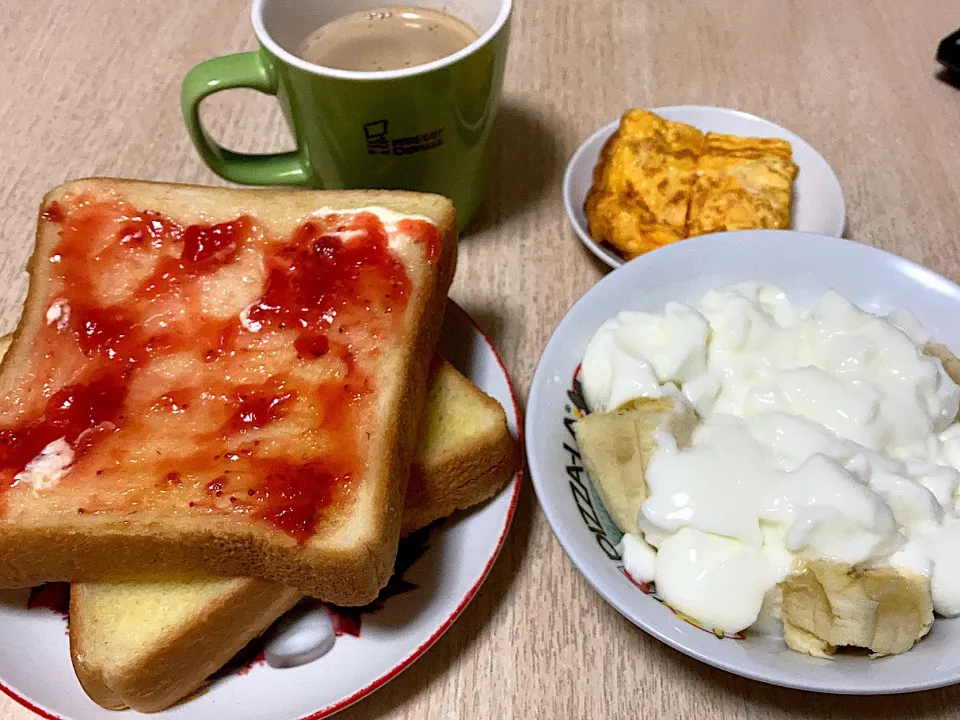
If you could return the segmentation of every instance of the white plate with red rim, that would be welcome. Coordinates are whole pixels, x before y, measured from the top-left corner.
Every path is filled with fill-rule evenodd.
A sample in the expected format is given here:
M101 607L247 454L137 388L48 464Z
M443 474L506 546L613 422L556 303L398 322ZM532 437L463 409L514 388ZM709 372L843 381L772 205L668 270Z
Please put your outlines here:
M686 105L655 108L649 110L670 121L687 123L705 132L715 132L750 137L768 137L784 139L791 143L793 159L799 170L793 189L790 230L841 237L845 226L845 200L840 183L830 165L812 146L794 133L773 122L742 111L719 107ZM603 145L620 124L617 120L598 130L579 147L570 160L563 180L563 198L568 217L578 237L593 254L612 268L618 267L626 261L615 249L596 240L591 236L583 209L585 200L593 181L593 172Z
M781 686L837 694L887 694L917 691L960 682L960 619L937 618L930 633L905 654L871 660L862 656L843 655L828 661L789 651L780 637L752 633L722 638L678 615L651 594L652 587L634 584L624 571L617 545L622 535L608 517L583 467L570 424L586 409L573 381L588 342L603 322L623 310L661 312L668 301L695 303L709 290L747 281L765 281L779 286L793 302L804 308L831 287L868 312L883 314L904 307L919 319L934 340L960 351L960 286L925 268L875 248L839 238L786 231L757 230L715 234L680 241L634 259L600 280L568 311L546 345L533 379L526 415L526 446L531 478L540 503L557 538L580 572L609 603L636 625L663 642L703 662L738 675Z
M360 615L359 636L340 635L327 655L296 668L275 669L258 660L238 666L236 671L225 674L196 697L163 712L145 715L129 710L119 712L102 709L84 694L72 670L65 617L43 607L27 608L30 591L0 591L0 690L43 717L61 720L113 720L138 717L171 720L318 720L329 716L377 690L416 660L449 628L476 593L495 561L511 523L519 491L522 462L515 476L499 494L485 504L416 534L407 545L408 557L418 557L401 578L413 588L387 598L378 611ZM504 407L511 432L520 441L522 429L514 391L505 369L490 341L463 310L451 301L448 306L438 351L470 380ZM49 586L44 600L56 599Z

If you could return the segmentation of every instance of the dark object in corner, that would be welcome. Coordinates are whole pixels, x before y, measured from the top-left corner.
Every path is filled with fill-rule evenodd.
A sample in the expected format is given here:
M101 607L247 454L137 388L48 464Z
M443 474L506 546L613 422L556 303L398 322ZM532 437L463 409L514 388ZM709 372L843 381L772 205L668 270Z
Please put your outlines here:
M948 68L954 73L960 73L960 30L958 30L942 40L939 45L937 52L937 60Z

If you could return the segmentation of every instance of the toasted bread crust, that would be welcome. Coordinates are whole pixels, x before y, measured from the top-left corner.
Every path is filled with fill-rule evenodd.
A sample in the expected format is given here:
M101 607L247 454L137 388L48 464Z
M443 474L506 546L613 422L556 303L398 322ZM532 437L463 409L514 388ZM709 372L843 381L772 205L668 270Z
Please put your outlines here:
M487 500L497 493L516 472L517 458L516 444L506 427L504 418L503 433L489 434L468 446L448 453L437 461L427 470L417 465L412 466L401 532L403 537L457 511L467 509ZM485 397L502 415L503 409L491 398Z
M118 193L136 207L151 207L178 216L223 220L245 212L269 217L268 224L288 225L319 207L344 210L375 205L402 213L428 216L437 225L443 245L438 260L421 273L422 281L411 294L407 321L412 337L400 351L395 389L381 408L382 437L367 459L371 514L351 544L336 543L319 533L302 545L280 532L236 522L230 518L122 519L85 515L74 520L28 525L9 521L0 523L0 587L32 586L47 581L99 581L221 576L261 577L342 605L358 605L371 601L390 576L398 542L403 501L430 357L439 333L446 296L456 263L456 221L451 202L439 196L389 191L288 191L209 188L121 180L91 179L70 182L47 194L41 207L68 194L88 190L95 193ZM38 221L38 244L28 266L31 280L25 309L0 375L0 387L29 361L32 330L43 321L46 275L45 260L58 235L49 224Z
M85 644L97 636L84 626L85 620L95 614L85 609L85 586L79 583L71 588L71 657L76 674L86 693L98 704L109 709L133 708L142 712L156 712L171 706L199 687L207 677L222 667L253 638L265 631L279 616L294 606L301 596L296 590L257 580L239 579L199 614L165 638L165 642L138 663L107 668L86 662L90 650ZM183 658L188 658L193 673L188 678L183 675Z
M369 545L373 567L376 574L376 592L361 604L372 600L393 574L410 473L416 447L417 432L426 397L426 384L435 348L438 341L447 302L447 292L452 281L455 268L456 238L457 227L452 209L446 218L450 223L446 228L437 223L444 240L444 249L436 275L426 289L427 300L413 325L416 329L414 342L408 346L404 364L411 366L403 391L394 396L397 406L389 415L397 419L387 424L388 432L394 432L398 435L389 445L397 449L391 456L390 476L398 480L378 486L385 492L374 507L382 507L385 512L383 526L391 532L380 543ZM338 604L350 604L332 600Z

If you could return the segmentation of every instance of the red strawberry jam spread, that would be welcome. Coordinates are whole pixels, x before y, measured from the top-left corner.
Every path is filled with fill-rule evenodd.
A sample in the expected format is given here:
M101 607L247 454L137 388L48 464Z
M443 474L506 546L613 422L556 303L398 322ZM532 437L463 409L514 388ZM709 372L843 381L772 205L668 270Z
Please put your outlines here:
M351 488L364 473L363 459L375 418L377 362L384 347L399 341L412 283L402 263L389 246L389 233L398 231L422 243L433 260L441 250L438 230L428 221L404 218L389 229L374 211L306 216L291 233L279 238L255 218L244 215L222 223L184 225L157 213L138 210L117 197L80 196L49 203L41 221L59 226L59 240L44 261L50 274L29 370L6 384L0 405L0 514L27 509L37 493L57 512L130 514L161 505L174 514L242 514L268 522L302 541L313 534L324 513L349 501ZM66 472L38 483L36 457L64 444L72 451Z

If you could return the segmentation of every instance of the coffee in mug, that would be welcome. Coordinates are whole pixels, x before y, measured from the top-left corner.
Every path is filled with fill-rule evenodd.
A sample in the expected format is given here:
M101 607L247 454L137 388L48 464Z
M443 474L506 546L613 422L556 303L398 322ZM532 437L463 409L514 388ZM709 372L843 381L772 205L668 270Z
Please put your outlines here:
M310 34L297 54L306 61L317 65L351 71L370 72L397 70L418 66L444 58L465 48L478 39L478 33L465 22L441 10L416 6L383 6L372 9L356 11L331 21Z

